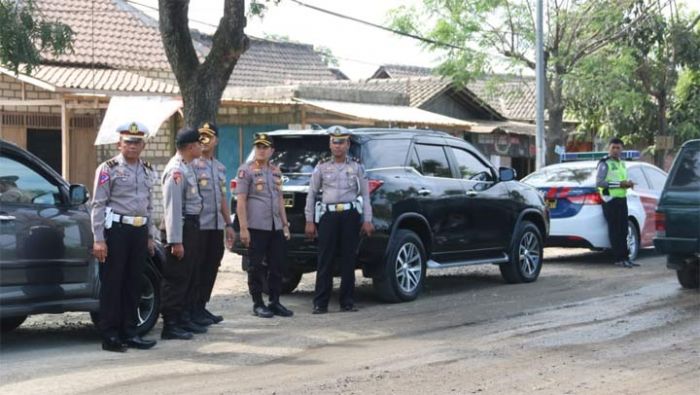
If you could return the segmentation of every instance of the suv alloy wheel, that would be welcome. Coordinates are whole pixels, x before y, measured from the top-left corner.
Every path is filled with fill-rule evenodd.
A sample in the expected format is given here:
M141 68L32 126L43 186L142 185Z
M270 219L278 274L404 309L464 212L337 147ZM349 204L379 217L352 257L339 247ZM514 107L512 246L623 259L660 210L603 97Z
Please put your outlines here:
M542 267L543 255L543 244L541 235L539 229L532 223L528 221L523 221L518 228L516 241L510 253L510 260L499 265L502 276L508 283L526 283L535 281L538 277Z
M422 242L418 235L412 231L400 228L392 239L384 265L383 276L373 279L373 285L379 296L383 301L394 302L410 301L415 299L422 290L426 274L426 253Z

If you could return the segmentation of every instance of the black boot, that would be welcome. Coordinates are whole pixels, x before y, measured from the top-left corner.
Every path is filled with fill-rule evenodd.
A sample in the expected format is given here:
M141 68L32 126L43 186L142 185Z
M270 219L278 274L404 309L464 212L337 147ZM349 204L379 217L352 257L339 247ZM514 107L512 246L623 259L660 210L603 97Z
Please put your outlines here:
M209 311L204 307L203 308L204 313L208 316L206 317L210 318L213 322L215 324L217 324L223 321L224 319L222 315L218 315L214 314Z
M186 312L181 315L181 318L179 322L179 326L183 329L187 331L191 332L195 334L202 334L207 332L207 327L203 326L197 324L192 321L191 316L189 312Z
M161 339L165 340L172 339L183 340L187 340L192 339L193 335L191 332L185 330L179 326L177 320L171 319L164 319L164 324L163 329L161 335Z
M126 339L126 345L130 348L134 348L144 350L149 349L156 345L157 342L154 340L150 340L144 339L140 336L137 335Z
M111 336L104 339L102 343L102 349L106 351L117 352L127 352L127 345L123 343L119 337L115 336Z
M290 317L294 315L293 311L289 310L278 301L273 301L268 305L268 309L275 315L283 317Z
M203 308L196 307L192 310L191 317L191 321L196 324L200 326L206 327L214 324L214 321L205 313Z

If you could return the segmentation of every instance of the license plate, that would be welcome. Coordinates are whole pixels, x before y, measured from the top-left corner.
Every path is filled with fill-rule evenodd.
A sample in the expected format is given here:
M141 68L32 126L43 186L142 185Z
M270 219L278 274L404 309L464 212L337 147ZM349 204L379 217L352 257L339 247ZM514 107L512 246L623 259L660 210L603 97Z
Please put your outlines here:
M290 208L294 206L294 194L292 193L284 193L283 196L285 207Z
M547 200L547 205L549 209L555 209L557 204L557 200Z

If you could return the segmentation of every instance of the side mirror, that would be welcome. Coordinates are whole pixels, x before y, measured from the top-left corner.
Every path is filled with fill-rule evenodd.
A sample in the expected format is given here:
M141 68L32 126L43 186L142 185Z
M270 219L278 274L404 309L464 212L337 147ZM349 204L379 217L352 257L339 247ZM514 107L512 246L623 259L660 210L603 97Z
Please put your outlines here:
M89 198L89 193L85 186L79 184L70 185L69 194L70 192L70 201L71 205L80 205L85 203Z
M515 179L516 177L516 172L513 168L501 167L499 169L499 180L502 181L511 181Z

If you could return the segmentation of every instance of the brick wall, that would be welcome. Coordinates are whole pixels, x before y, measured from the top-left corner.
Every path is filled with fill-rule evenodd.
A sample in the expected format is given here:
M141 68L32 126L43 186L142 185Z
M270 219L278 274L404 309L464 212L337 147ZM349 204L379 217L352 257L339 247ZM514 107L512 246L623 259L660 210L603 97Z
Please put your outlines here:
M34 86L30 84L22 82L9 76L2 74L0 77L0 98L5 99L27 99L32 100L61 99L62 95L58 93L54 93ZM61 110L60 106L0 106L0 111L14 112L16 111L60 114Z

